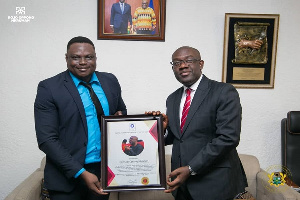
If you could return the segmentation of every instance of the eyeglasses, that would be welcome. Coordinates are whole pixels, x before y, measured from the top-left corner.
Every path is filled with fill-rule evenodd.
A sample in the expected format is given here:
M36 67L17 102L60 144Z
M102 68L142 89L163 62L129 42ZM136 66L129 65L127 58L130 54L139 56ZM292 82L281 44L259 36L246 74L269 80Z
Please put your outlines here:
M201 61L201 59L188 59L186 60L181 60L171 61L170 64L175 68L177 68L181 66L182 64L183 63L188 64L192 64L196 62L197 61Z

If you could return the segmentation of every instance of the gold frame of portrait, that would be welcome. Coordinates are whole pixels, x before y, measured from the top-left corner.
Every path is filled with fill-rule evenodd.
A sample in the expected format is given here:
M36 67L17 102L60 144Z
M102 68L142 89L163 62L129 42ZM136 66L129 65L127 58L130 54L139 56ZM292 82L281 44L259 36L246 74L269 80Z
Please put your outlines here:
M110 31L109 32L110 18L110 12L111 6L112 4L118 2L115 0L98 0L98 6L97 18L98 20L97 25L97 29L98 33L97 34L98 40L125 40L148 41L159 41L164 42L165 40L165 29L166 7L166 0L153 0L155 14L156 16L156 25L155 33L153 34L135 34L131 33L127 34L117 34ZM136 8L132 6L131 10L132 16ZM126 0L125 3L129 1L133 1L131 0Z
M222 82L230 83L237 88L259 88L272 89L274 88L277 45L280 14L252 14L230 13L225 13L223 59ZM260 40L264 43L256 49L249 47L242 47L237 44L241 41L241 38L250 41Z
M165 154L164 144L163 123L162 115L158 115L154 116L150 115L127 115L125 116L102 116L101 119L101 186L105 192L118 191L156 190L166 190L166 177ZM127 156L124 158L125 153L117 149L122 149L120 142L120 147L117 140L111 141L111 138L123 140L123 136L130 135L133 134L142 135L144 136L143 140L145 143L145 148L141 154L134 156ZM137 184L123 184L119 183L110 177L114 177L114 170L115 169L118 177L124 179L128 179L128 183L132 180L140 178L140 174L143 174L141 179L137 180ZM155 165L154 169L157 173L151 176L149 176L147 165L152 166L152 161L159 162ZM143 171L143 167L138 168L139 172L134 170L129 167L133 167L141 162L147 171ZM139 174L132 174L128 175L124 170L127 170L127 167ZM154 176L157 178L157 183L149 183L149 179ZM137 128L132 130L131 129L131 123L136 124ZM143 123L148 128L144 130L139 125ZM122 164L109 166L110 161L115 164L118 163L122 163ZM149 120L151 122L156 121L150 129ZM155 155L149 154L154 148L157 151L153 151ZM113 161L109 155L109 154L113 154ZM148 180L148 181L145 185L143 179ZM146 157L142 154L143 152L148 154ZM149 147L149 144L153 144L154 141L155 145ZM133 166L129 164L134 161ZM115 152L110 152L111 148ZM148 149L147 150L146 144L148 144ZM124 172L127 175L124 177ZM146 136L144 132L147 132ZM113 167L114 169L109 167Z

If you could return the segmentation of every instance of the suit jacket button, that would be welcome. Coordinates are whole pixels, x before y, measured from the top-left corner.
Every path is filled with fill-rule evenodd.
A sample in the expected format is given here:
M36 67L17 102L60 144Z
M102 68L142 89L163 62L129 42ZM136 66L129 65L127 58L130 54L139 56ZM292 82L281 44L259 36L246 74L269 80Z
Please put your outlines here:
M183 140L180 140L180 143L183 143Z
M84 146L87 146L87 142L84 142Z

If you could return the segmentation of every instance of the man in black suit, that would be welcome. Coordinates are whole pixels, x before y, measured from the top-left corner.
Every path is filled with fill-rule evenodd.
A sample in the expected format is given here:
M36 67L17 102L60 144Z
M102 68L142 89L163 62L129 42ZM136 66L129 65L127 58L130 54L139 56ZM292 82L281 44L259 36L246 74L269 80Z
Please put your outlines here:
M100 185L100 163L101 159L100 126L98 121L99 115L119 115L127 113L126 107L121 96L121 89L117 79L113 74L95 71L96 67L96 57L95 48L93 42L87 38L79 36L70 40L67 46L67 52L65 56L67 64L67 70L55 76L40 82L38 88L34 108L36 134L39 147L46 155L46 164L44 174L45 187L49 190L51 200L97 200L108 199L109 195L103 191ZM96 95L101 104L100 108L96 109L91 96ZM88 88L87 83L94 89Z
M241 118L242 110L238 93L232 85L211 80L202 74L204 62L201 58L200 53L197 49L185 46L179 48L173 53L171 65L176 79L184 85L178 89L167 98L167 116L164 114L164 126L167 130L167 134L165 140L165 145L173 144L172 155L171 173L169 174L167 182L170 187L165 192L172 192L176 200L231 200L240 193L244 192L247 182L245 174L236 149L239 143L241 127ZM160 114L160 112L153 112L153 114ZM191 92L185 92L188 88ZM187 108L184 104L188 104Z
M125 3L124 4L125 0L119 0L119 3L115 3L113 4L111 9L110 26L114 32L114 33L123 34L127 34L128 32L128 21L130 24L129 28L131 31L132 23L131 7L129 4Z

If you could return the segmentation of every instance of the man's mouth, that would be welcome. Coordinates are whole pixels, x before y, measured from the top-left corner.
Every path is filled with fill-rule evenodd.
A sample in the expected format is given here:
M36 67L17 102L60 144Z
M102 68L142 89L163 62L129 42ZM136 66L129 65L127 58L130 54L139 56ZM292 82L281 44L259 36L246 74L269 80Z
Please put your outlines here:
M181 72L180 75L183 76L188 76L190 73L190 71L183 71L185 72Z
M85 72L90 68L88 67L83 67L85 68L79 67L74 67L81 72Z

